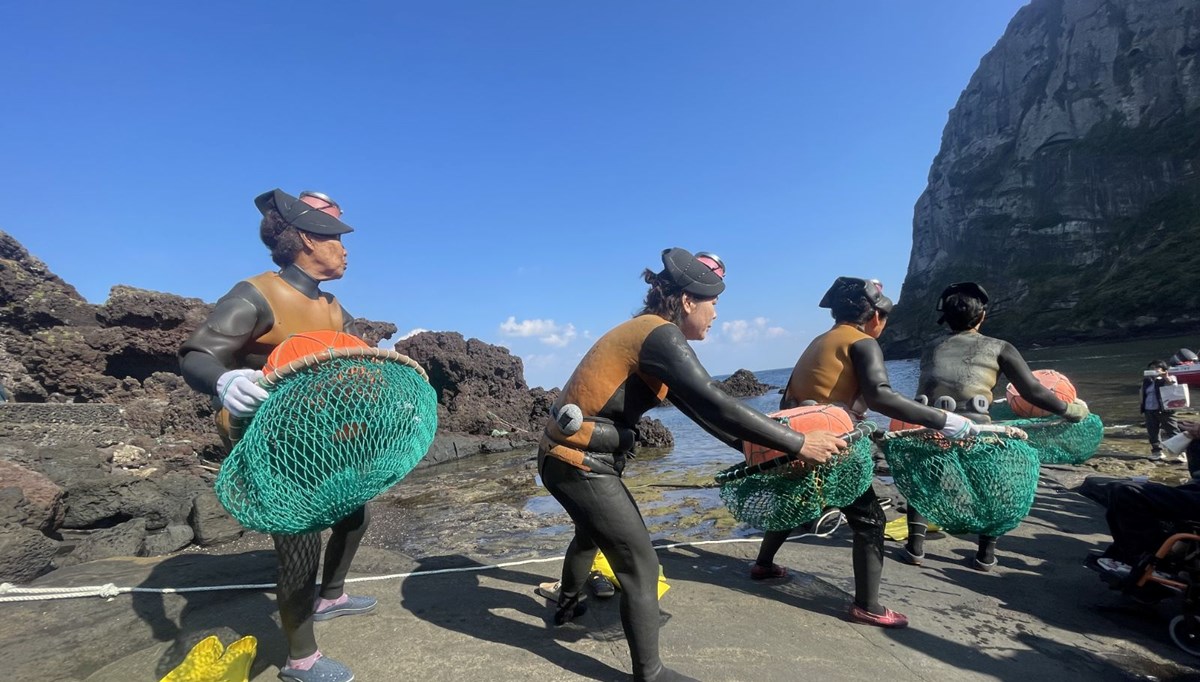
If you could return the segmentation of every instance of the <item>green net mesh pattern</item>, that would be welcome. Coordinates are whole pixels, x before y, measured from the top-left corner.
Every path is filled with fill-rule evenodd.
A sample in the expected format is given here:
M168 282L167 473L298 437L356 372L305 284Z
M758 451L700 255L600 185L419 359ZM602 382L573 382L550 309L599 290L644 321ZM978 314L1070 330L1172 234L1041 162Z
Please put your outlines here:
M300 534L329 527L400 480L415 467L431 445L437 424L435 392L413 367L385 357L360 356L331 358L300 370L276 383L223 464L215 486L217 497L234 518L246 528L268 533Z
M1040 464L1037 452L1027 442L1017 439L986 436L960 441L950 441L930 431L885 439L882 447L898 489L916 510L948 532L999 536L1015 528L1028 513L1035 496Z
M778 473L759 473L723 483L720 488L720 496L735 519L752 527L766 531L790 530L816 518L828 507L839 507L849 504L863 494L870 485L874 474L874 462L871 456L871 439L862 438L853 442L847 449L819 466Z
M1029 437L1029 443L1037 452L1042 464L1079 464L1091 458L1096 452L1102 440L1104 425L1099 416L1092 413L1079 423L1070 423L1057 416L1030 418L1018 418L1007 403L997 403L992 406L990 414L995 422L1013 426L1025 430Z

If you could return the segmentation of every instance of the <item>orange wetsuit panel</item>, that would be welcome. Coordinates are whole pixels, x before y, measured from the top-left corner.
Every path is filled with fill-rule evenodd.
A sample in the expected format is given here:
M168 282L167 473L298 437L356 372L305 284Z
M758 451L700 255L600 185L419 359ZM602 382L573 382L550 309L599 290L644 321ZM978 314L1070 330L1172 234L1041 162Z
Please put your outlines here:
M850 355L850 348L855 342L872 337L852 325L838 324L832 329L813 340L801 356L794 368L785 391L785 404L795 405L806 400L829 404L838 404L848 407L853 406L860 394L859 383Z
M629 389L631 379L643 383L659 401L666 397L668 390L663 382L640 371L639 362L642 346L646 338L652 331L669 322L656 315L642 315L615 327L598 340L584 357L564 387L555 405L555 409L572 403L579 407L584 417L599 417L610 419L620 426L631 428L640 415L630 415L631 421L610 403L619 392ZM570 435L563 433L551 419L546 427L540 446L543 452L583 469L588 469L583 463L583 453L589 449L597 423L585 421L580 431Z

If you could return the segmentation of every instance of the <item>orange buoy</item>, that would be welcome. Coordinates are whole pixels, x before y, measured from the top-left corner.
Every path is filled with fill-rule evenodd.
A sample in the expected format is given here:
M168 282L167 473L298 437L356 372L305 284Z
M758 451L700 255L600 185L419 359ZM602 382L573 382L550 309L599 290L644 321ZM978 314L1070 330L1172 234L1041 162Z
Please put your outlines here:
M262 371L268 374L298 359L332 350L358 347L365 348L370 346L358 337L343 332L330 330L322 330L297 334L288 337L271 352Z
M1054 370L1040 369L1032 372L1033 376L1044 386L1050 390L1060 399L1069 404L1077 398L1077 391L1069 379L1064 375ZM1006 396L1010 407L1017 416L1026 418L1046 416L1050 413L1033 405L1020 396L1015 387L1010 382L1006 389Z
M793 430L802 433L818 431L829 431L839 435L846 434L854 428L854 422L844 408L831 405L808 405L767 414ZM743 451L748 463L753 465L784 456L785 453L746 441L743 446Z

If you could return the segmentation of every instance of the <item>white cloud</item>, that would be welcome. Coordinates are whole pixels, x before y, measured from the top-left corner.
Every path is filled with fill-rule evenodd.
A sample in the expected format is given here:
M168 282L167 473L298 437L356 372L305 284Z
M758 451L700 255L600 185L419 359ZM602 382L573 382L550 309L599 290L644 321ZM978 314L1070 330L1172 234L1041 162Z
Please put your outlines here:
M737 320L721 323L721 334L732 343L751 343L763 340L783 337L787 335L786 330L781 327L770 325L770 319L763 317L758 317L751 320Z
M548 335L539 339L544 343L556 347L565 347L577 336L575 328L572 324L567 324L566 327L559 332Z
M414 328L398 338L396 342L410 338L416 335L430 330L422 328Z
M577 333L573 324L558 325L554 320L530 319L518 322L515 316L511 316L499 326L500 334L510 337L536 338L543 343L555 347L564 347L577 337Z

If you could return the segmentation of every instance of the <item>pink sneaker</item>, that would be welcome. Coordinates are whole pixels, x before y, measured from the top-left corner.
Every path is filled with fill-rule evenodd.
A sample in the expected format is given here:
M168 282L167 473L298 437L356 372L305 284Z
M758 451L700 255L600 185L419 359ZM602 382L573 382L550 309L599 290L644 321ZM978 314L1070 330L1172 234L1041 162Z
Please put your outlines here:
M908 618L902 614L893 611L885 607L883 615L877 615L872 613L855 605L852 605L849 612L849 616L852 621L859 623L894 629L904 628L908 626Z

